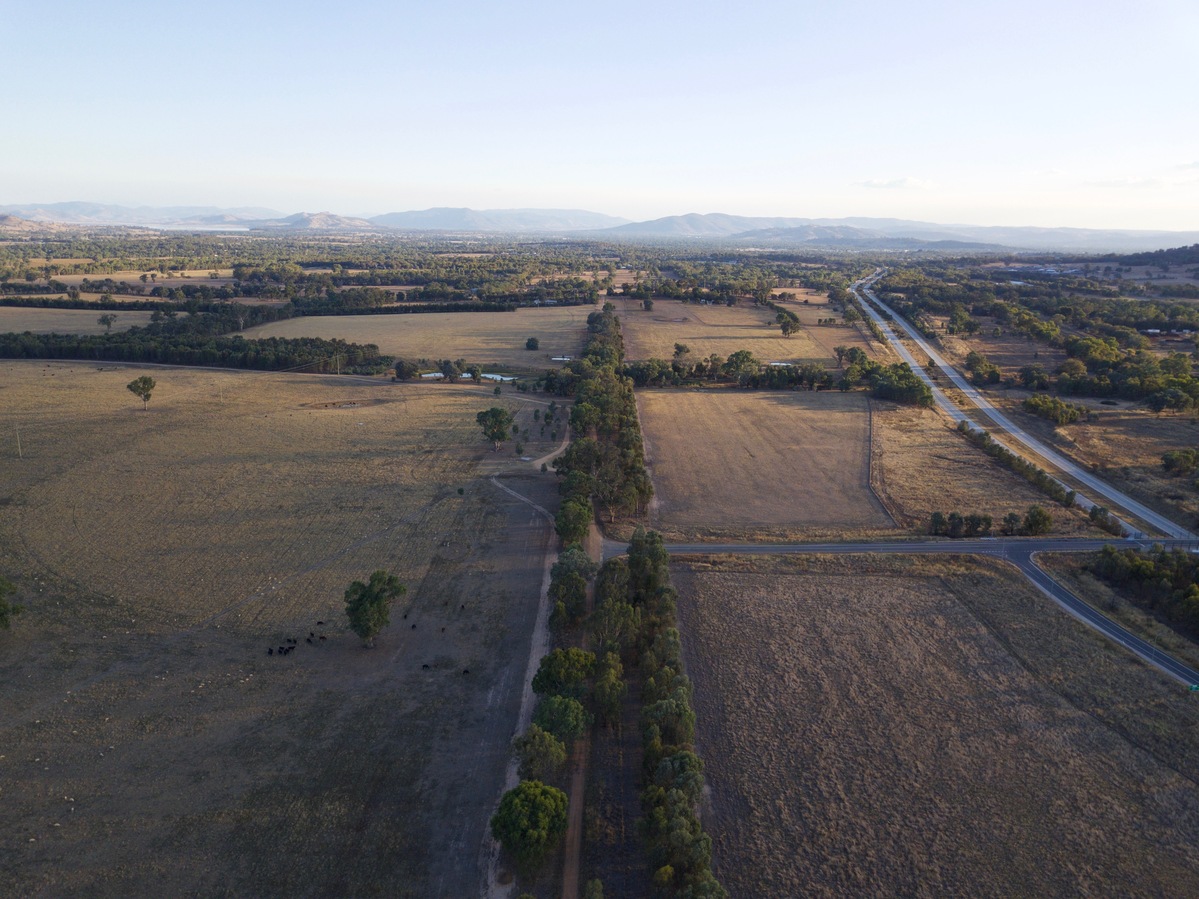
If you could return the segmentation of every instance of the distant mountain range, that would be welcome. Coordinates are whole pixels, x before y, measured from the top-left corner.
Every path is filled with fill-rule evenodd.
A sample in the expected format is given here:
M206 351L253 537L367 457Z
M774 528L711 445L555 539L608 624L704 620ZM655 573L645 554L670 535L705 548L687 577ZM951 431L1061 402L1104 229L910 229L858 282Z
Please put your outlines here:
M139 226L172 225L187 221L199 223L238 222L250 219L279 219L283 214L271 209L255 207L241 207L226 209L211 206L133 207L85 202L64 202L62 203L0 206L0 211L33 222L102 225L130 225Z
M433 231L457 233L550 234L607 240L705 241L746 247L869 250L1104 252L1139 252L1199 243L1199 232L953 225L887 218L852 217L844 218L751 217L719 213L679 215L639 222L583 210L539 209L480 210L442 207L353 219L327 212L284 215L274 210L254 207L129 207L81 202L0 206L10 221L0 221L0 229L8 232L32 230L18 222L46 225L57 224L175 228L342 232Z
M475 210L467 208L438 207L419 211L389 213L371 218L373 224L401 230L433 230L479 232L509 232L516 233L589 231L607 229L629 223L628 219L582 210L536 209L515 209Z

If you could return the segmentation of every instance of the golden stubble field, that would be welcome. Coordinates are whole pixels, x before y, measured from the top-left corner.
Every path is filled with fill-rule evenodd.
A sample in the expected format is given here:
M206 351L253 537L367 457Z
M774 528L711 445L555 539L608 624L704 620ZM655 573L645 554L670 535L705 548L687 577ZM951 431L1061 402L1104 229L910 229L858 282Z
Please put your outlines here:
M816 363L830 367L836 363L833 354L820 346L805 329L789 338L783 338L773 310L742 300L734 307L685 303L674 300L655 299L652 311L643 310L641 301L614 297L605 300L614 303L622 325L627 359L634 360L657 358L671 360L676 342L688 345L693 361L716 354L724 358L739 350L748 350L763 362Z
M834 536L847 532L875 532L892 529L892 519L870 488L870 413L867 397L861 393L716 390L671 391L641 390L636 397L655 489L650 519L652 526L672 539L733 539Z
M108 330L98 322L99 313L95 311L39 308L0 307L0 333L15 332L53 333L79 335L100 334ZM111 313L116 319L112 326L112 331L123 331L135 326L144 326L149 324L153 313L145 311L117 311Z
M512 312L376 314L371 315L304 317L263 325L241 333L248 338L279 337L291 338L314 337L377 345L382 353L409 359L458 359L505 371L538 372L563 365L551 359L556 356L578 356L583 349L587 316L596 309L588 305L570 307L522 308ZM537 337L540 343L538 351L525 350L525 344L528 337Z
M1040 505L1054 517L1054 535L1099 535L1079 509L1067 510L1041 493L1022 478L998 464L951 429L944 418L933 411L873 401L872 451L873 455L872 478L878 495L899 523L925 534L932 512L991 515L996 534L1004 515L1013 512L1023 516L1031 505Z
M485 824L502 787L551 531L530 508L487 482L487 473L524 465L512 486L553 509L553 477L490 450L473 417L492 404L511 405L527 425L537 401L469 387L373 383L358 379L56 363L3 362L0 371L0 572L18 583L25 612L0 639L0 849L6 893L14 895L378 895L459 897L478 891ZM342 594L349 582L378 568L393 570L408 587L374 650L365 650L346 626ZM124 385L143 372L159 381L147 412ZM266 653L290 640L297 648L286 657ZM528 441L526 453L549 451L548 441Z
M992 562L867 556L851 558L733 558L677 560L674 569L688 670L695 684L699 745L711 794L704 825L713 836L715 871L732 896L1057 895L1192 895L1199 881L1199 849L1192 838L1199 824L1199 708L1179 685L1152 671L1062 614L1013 571Z

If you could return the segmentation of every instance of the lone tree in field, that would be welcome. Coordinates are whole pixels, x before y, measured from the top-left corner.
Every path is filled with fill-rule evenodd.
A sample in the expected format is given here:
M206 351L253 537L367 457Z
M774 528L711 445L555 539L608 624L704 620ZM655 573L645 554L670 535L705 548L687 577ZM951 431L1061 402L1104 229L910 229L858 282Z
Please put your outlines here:
M373 646L374 637L389 623L389 611L392 600L406 593L406 587L399 582L397 577L382 570L376 570L370 577L369 582L354 581L345 592L346 611L352 630L362 638L365 646Z
M526 340L525 349L531 351L538 350L540 345L538 337L530 337Z
M105 331L110 331L117 318L116 314L106 313L98 317L97 322L107 330Z
M15 590L15 586L5 578L0 577L0 629L10 629L12 617L22 612L22 607L9 601L9 597Z
M130 382L127 386L128 390L140 398L144 404L144 409L148 408L148 403L156 386L155 380L151 377L143 375Z
M492 441L496 452L498 452L503 441L509 436L509 432L514 424L514 415L507 410L500 407L493 407L486 411L478 413L476 419L482 428L485 436Z
M503 795L497 811L490 820L490 827L493 835L513 858L522 871L530 873L540 864L546 854L566 831L568 799L563 791L536 780L525 780Z

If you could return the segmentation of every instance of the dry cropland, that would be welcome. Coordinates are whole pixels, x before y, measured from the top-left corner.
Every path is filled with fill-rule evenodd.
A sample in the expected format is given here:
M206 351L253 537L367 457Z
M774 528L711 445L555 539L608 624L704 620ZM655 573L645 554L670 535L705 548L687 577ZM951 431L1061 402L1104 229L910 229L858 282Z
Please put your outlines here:
M867 398L861 393L643 390L637 399L655 491L649 523L670 539L763 539L804 536L835 536L850 531L876 532L893 528L891 517L870 489L870 411Z
M1056 610L1011 569L973 559L808 556L781 558L692 557L675 560L687 668L694 682L699 744L711 793L704 822L714 839L714 869L732 896L894 896L1193 895L1199 880L1199 849L1192 837L1199 825L1199 707L1168 681Z
M326 377L4 361L0 366L3 433L0 444L0 567L33 589L0 659L0 893L11 896L280 895L463 897L479 890L486 822L502 789L552 532L539 514L489 481L491 471L515 470L504 483L553 510L554 480L507 453L497 456L478 431L474 413L496 403L511 406L528 426L535 401L478 388ZM391 625L368 651L346 626L343 591L378 567L394 571L409 590L393 607ZM147 372L159 382L147 410L124 386ZM525 452L548 452L550 444L533 436Z
M524 308L511 312L456 314L420 313L393 315L351 315L331 317L301 317L256 327L242 333L249 338L279 337L290 338L319 337L363 344L375 343L383 353L407 359L461 359L505 372L510 371L539 373L563 364L552 360L555 356L577 357L582 348L587 316L595 310L592 306ZM538 337L539 347L536 351L525 350L528 337Z
M82 310L0 307L0 333L12 332L21 333L28 331L38 333L83 334L102 334L108 329L98 321L99 315L93 311ZM123 331L135 326L144 326L150 322L152 313L141 311L118 311L109 313L114 316L112 331Z
M22 584L26 612L0 641L0 894L24 897L170 895L476 897L489 863L486 824L504 786L549 559L557 541L544 516L520 497L555 511L556 480L538 464L560 441L532 418L552 398L513 389L340 377L90 364L0 361L0 569ZM675 557L680 625L709 789L703 821L714 840L714 869L732 896L955 895L1192 895L1199 891L1199 709L1176 686L1068 618L1008 567L974 558L901 556ZM608 537L647 523L674 542L909 538L923 534L932 511L1005 515L1040 503L1053 514L1055 535L1096 535L1082 514L1061 509L954 433L936 413L868 399L862 392L755 391L708 387L640 390L636 399L656 495L647 518L616 523ZM408 359L462 358L490 370L535 373L581 351L590 306L497 313L302 317L257 328L245 336L345 338ZM770 309L616 300L629 359L668 358L684 342L695 359L748 349L761 360L835 364L833 346L857 346L887 363L894 357L834 316L816 294L792 305L806 330L783 339ZM375 649L365 649L345 624L344 589L382 567L408 585ZM523 457L492 451L474 417L493 404L513 409L524 434ZM147 410L124 386L142 373L159 381ZM37 329L55 310L8 310ZM636 788L628 789L624 821L641 814ZM1083 424L1062 434L1095 451ZM93 313L78 312L79 328L102 331ZM635 721L626 766L637 768Z

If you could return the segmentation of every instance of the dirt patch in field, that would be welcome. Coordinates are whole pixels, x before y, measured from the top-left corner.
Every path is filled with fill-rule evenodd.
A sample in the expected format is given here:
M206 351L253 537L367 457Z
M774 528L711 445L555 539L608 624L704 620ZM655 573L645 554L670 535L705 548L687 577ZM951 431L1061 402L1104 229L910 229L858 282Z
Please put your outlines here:
M1004 516L1013 512L1023 516L1031 505L1041 505L1054 519L1054 534L1098 534L1079 510L1067 510L1031 486L1027 481L1000 465L952 430L935 411L875 402L873 422L873 480L878 494L897 520L921 533L926 533L932 512L991 515L996 533Z
M1199 880L1199 850L1191 837L1199 824L1198 745L1199 710L1184 691L1061 613L1014 572L995 563L863 558L719 559L674 565L687 666L695 686L699 745L712 798L704 822L714 839L715 871L733 896L1190 894Z
M108 329L97 321L99 316L95 311L85 310L53 309L10 307L0 307L0 333L15 332L51 333L85 335L105 333ZM144 311L111 312L115 316L112 331L123 331L135 326L144 326L150 323L152 313Z
M0 572L18 583L25 612L0 643L0 761L4 786L0 835L6 890L16 895L371 895L461 897L479 892L485 826L503 785L551 532L545 521L481 476L512 453L492 454L473 418L486 404L470 391L432 386L357 383L346 378L149 369L159 385L146 412L123 386L145 368L4 362L5 424L21 424L23 460L7 440L0 447L7 505L0 519ZM343 591L378 567L395 572L407 586L374 650L364 650L345 622ZM518 489L552 510L557 500L553 477L530 471ZM523 422L532 414L513 396ZM335 416L315 406L346 406Z
M524 308L505 313L421 313L302 317L257 327L241 333L248 338L279 337L320 337L364 344L373 343L384 353L412 360L463 359L467 362L502 371L537 372L559 367L564 363L552 361L555 356L579 356L585 336L587 316L595 310L592 306L546 308ZM534 351L524 349L529 336L539 338L539 349Z
M839 392L679 391L639 391L638 406L656 493L650 522L672 539L745 538L888 529L893 522L870 488L870 413L865 395Z

